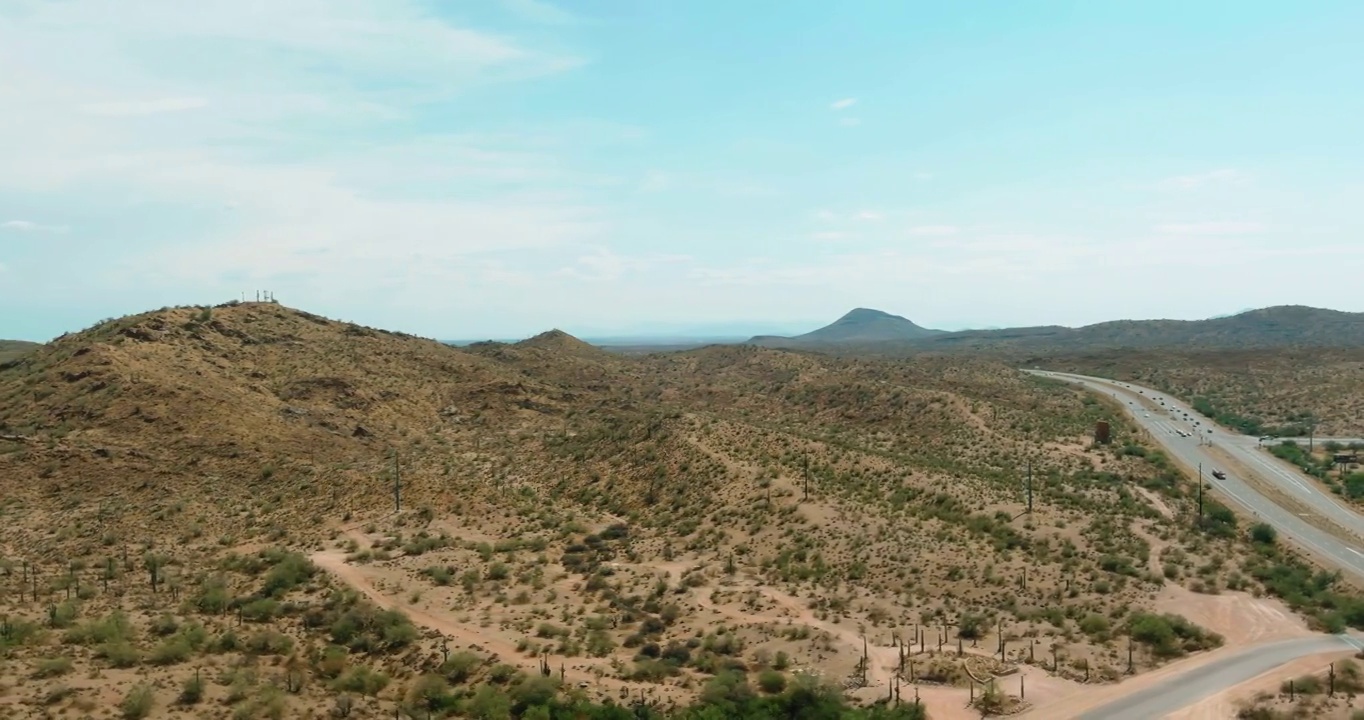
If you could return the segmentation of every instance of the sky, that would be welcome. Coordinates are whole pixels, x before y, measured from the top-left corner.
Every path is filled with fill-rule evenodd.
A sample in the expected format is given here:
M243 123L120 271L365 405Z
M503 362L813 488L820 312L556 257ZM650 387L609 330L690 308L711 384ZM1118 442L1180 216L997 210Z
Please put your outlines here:
M1088 323L1123 318L1202 318L1266 305L1301 304L1364 312L1364 80L1364 2L950 2L781 0L83 0L0 0L0 337L45 340L109 317L174 305L215 304L270 289L281 303L331 317L440 338L521 337L554 327L581 335L811 330L858 306L878 308L938 329Z

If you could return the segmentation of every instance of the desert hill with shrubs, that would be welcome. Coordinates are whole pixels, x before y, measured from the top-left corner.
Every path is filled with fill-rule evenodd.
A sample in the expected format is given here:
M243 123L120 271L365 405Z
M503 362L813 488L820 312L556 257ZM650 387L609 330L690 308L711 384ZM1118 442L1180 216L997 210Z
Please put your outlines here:
M0 369L0 656L21 672L0 681L0 709L59 713L118 707L126 717L195 715L214 707L233 716L474 717L775 717L799 703L828 709L883 702L866 717L919 717L925 707L964 707L974 679L1022 673L1063 695L1219 645L1225 630L1179 616L1198 605L1189 594L1258 589L1289 596L1313 622L1335 622L1344 598L1280 546L1258 543L1217 503L1199 524L1189 483L1100 399L987 359L837 357L747 345L633 356L611 355L556 330L520 343L479 343L465 348L328 319L271 303L231 303L216 307L175 308L110 320L32 350ZM1025 700L994 689L977 697L989 709L1020 708ZM1115 443L1096 446L1089 434L1098 419L1113 423Z

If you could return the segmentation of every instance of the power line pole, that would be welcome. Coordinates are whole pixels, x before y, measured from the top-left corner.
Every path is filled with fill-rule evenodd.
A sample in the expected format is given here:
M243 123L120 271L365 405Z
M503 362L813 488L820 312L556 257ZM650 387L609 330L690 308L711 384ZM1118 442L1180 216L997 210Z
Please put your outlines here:
M803 496L802 500L808 500L809 481L810 477L809 462L809 458L807 455L803 460Z
M1204 506L1203 499L1204 485L1202 471L1202 464L1199 462L1198 471L1198 521L1200 524L1203 516L1203 510Z
M399 455L398 451L395 446L394 451L394 489L395 513L399 513L401 508L401 501L400 497L401 485L401 481Z
M1030 516L1033 510L1033 487L1032 478L1031 461L1029 460L1027 464L1027 478L1026 482L1027 498L1027 511Z

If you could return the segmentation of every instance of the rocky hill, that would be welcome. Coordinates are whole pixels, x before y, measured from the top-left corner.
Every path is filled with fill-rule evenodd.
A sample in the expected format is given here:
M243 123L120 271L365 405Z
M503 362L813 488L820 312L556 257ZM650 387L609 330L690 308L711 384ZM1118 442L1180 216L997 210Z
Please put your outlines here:
M822 346L842 344L863 344L909 342L921 340L943 334L943 331L924 328L903 317L868 308L856 308L829 325L811 332L792 337L758 336L751 339L748 343L770 347L789 347Z
M0 365L25 355L39 347L39 344L25 341L4 340L0 340Z

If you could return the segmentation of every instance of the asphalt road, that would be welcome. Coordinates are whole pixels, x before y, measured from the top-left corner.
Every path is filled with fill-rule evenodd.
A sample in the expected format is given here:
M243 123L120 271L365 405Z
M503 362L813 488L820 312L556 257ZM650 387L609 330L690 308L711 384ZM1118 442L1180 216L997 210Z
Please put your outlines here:
M1259 519L1275 527L1282 536L1364 582L1364 517L1337 502L1334 497L1288 465L1255 448L1258 439L1240 435L1219 427L1208 428L1211 421L1194 413L1193 409L1162 393L1138 386L1102 378L1034 370L1027 372L1078 384L1097 392L1111 395L1121 402L1137 424L1147 430L1172 458L1193 470L1202 465L1204 481L1225 497ZM1210 451L1209 442L1237 459L1263 481L1273 484L1314 512L1357 537L1350 543L1310 523L1296 512L1280 506L1238 476L1239 470L1225 467ZM1211 474L1214 469L1224 470L1225 479L1216 479ZM1156 404L1156 409L1147 408L1142 400L1150 400ZM1190 433L1190 438L1177 433L1181 430ZM1171 410L1161 410L1160 400Z
M1054 374L1069 379L1080 380L1091 386L1104 386L1111 392L1117 392L1128 399L1130 410L1142 409L1139 397L1150 398L1155 408L1141 410L1143 415L1136 419L1160 439L1181 440L1176 431L1182 430L1213 444L1230 455L1252 471L1258 477L1280 487L1319 515L1358 536L1364 546L1364 518L1315 481L1290 464L1257 447L1260 443L1259 438L1243 435L1216 425L1209 419L1196 413L1192 408L1172 397L1144 387L1100 378L1076 375ZM1333 440L1344 443L1356 441L1350 438L1320 438L1317 443ZM1204 469L1208 472L1218 466L1205 464Z
M1345 650L1359 650L1364 645L1352 637L1341 635L1325 635L1314 637L1293 639L1249 648L1175 676L1150 688L1124 697L1078 716L1075 720L1148 720L1159 718L1270 671L1295 659L1317 654Z

